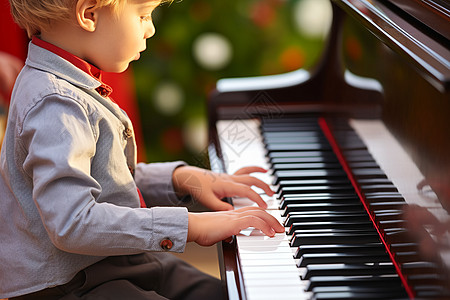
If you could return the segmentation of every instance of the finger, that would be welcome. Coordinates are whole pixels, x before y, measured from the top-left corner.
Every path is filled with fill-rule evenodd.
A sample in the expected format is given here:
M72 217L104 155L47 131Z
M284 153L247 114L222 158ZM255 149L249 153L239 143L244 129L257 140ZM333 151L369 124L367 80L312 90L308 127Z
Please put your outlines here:
M285 230L284 226L280 224L278 220L273 216L262 209L257 207L246 207L234 211L234 213L240 214L243 215L254 215L260 218L265 222L278 233L284 232Z
M268 171L267 170L261 167L253 166L247 166L249 167L244 167L236 171L233 175L245 175L253 173L258 172L264 173Z
M245 197L251 200L256 203L259 207L266 209L267 207L267 203L262 199L260 195L253 190L247 185L233 182L233 183L227 186L226 189L226 195L223 196L232 196Z
M224 201L216 197L215 195L211 194L207 196L210 199L207 201L202 201L205 206L210 209L216 211L225 211L234 210L234 208L231 204Z
M410 205L407 209L406 207L404 214L406 219L411 222L411 225L414 226L433 225L439 223L439 220L427 209L426 208L415 205Z
M283 232L284 228L275 218L264 211L260 210L251 210L241 214L241 215L238 219L242 224L239 231L249 227L253 227L262 231L265 235L273 237L276 232Z
M255 177L251 176L233 176L233 181L234 181L251 186L255 186L263 190L267 195L271 196L275 193L273 191L268 184L261 180Z
M262 219L255 215L251 214L249 215L245 215L236 219L239 223L238 227L240 231L249 227L253 227L260 230L266 235L272 237L275 235L275 230L266 222Z

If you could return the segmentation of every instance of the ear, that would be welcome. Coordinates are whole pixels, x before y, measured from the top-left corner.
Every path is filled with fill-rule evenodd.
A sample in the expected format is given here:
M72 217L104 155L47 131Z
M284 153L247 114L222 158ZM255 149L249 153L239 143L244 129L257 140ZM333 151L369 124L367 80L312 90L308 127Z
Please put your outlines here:
M85 30L90 32L94 32L96 28L98 19L98 9L96 0L78 0L76 6L76 15L77 21L81 28Z

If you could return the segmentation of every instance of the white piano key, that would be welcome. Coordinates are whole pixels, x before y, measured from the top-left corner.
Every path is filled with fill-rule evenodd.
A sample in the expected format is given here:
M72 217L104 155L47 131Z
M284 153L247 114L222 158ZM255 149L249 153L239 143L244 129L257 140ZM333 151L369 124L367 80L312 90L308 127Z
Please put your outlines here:
M268 184L270 184L272 183L274 179L273 175L268 172L264 173L260 172L254 172L256 173L252 173L252 177L253 176ZM258 165L260 166L267 169L269 168L269 164L265 163L264 165Z
M262 272L258 272L252 271L251 269L246 272L246 279L251 280L263 279L274 278L274 277L282 279L282 278L286 279L291 278L295 278L300 275L299 274L298 272L293 272L289 270L287 271L289 272L280 272L275 275L277 276L274 276L274 274L275 273L262 270Z
M250 288L255 287L265 287L269 285L284 286L292 286L298 284L298 279L294 278L280 278L272 274L272 278L260 278L252 279L246 278L246 286Z
M237 209L250 206L257 207L258 205L257 203L247 198L233 198L233 204L235 208L236 209ZM276 210L278 210L279 206L279 201L272 197L270 197L266 195L261 195L262 199L265 201L268 206L267 209Z
M272 299L270 300L277 299L309 299L310 294L305 292L300 286L283 286L278 289L274 289L270 286L262 287L264 286L258 286L246 288L247 296L249 300L256 299Z
M251 246L242 245L239 249L239 253L242 254L251 253L249 254L268 253L287 253L291 254L293 252L292 251L291 247L287 244L283 245L277 245L275 246L265 245L261 247L257 247L250 245Z
M248 242L251 243L266 242L270 241L275 243L276 242L283 242L288 241L288 240L287 236L283 233L277 233L272 237L267 236L259 230L248 228L250 229L242 230L240 234L236 236L238 244L239 243L244 243Z
M293 256L291 252L274 252L270 253L264 252L245 252L247 253L240 252L239 255L243 260L253 260L270 259L277 260L284 259L290 261L293 257Z
M281 266L242 266L242 270L244 274L257 273L272 273L272 275L279 273L285 273L287 277L288 276L298 276L299 272L299 271L295 265L287 266L289 265L285 265Z
M288 265L288 266L292 264L292 258L288 259L263 259L265 258L257 259L248 259L240 257L241 258L241 266L264 266L262 267L269 266L279 266Z

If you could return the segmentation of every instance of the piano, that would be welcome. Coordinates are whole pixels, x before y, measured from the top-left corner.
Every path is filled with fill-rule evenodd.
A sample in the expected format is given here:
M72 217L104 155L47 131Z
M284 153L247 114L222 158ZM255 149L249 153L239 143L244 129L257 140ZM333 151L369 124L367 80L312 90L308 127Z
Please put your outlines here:
M229 242L224 240L218 246L222 282L228 299L450 299L450 76L450 3L446 0L331 0L333 19L325 49L318 64L310 70L302 69L280 75L223 79L218 82L208 102L209 126L209 157L212 170L231 174L242 167L252 165L264 166L269 172L254 175L270 184L276 193L272 198L255 188L268 203L267 211L285 225L286 232L270 238L253 228L244 229ZM244 198L229 198L236 208L255 204ZM351 55L350 41L356 41L362 48L361 55Z

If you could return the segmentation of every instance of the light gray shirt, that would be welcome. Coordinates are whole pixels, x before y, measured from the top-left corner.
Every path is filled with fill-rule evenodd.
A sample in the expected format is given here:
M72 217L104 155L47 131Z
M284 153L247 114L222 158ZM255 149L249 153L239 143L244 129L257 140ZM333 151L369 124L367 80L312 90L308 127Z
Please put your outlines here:
M25 66L17 79L11 102L6 132L0 158L0 299L29 293L68 282L79 271L107 256L134 254L146 251L163 251L159 243L168 237L173 243L172 251L180 252L184 250L187 237L188 215L186 207L162 207L182 204L174 193L171 179L173 170L184 163L180 162L145 164L135 164L136 154L131 122L124 112L112 101L99 95L95 90L101 83L56 54L30 43L29 51ZM140 208L137 187L139 187L148 205L160 207ZM135 169L135 179L130 173L129 169Z

